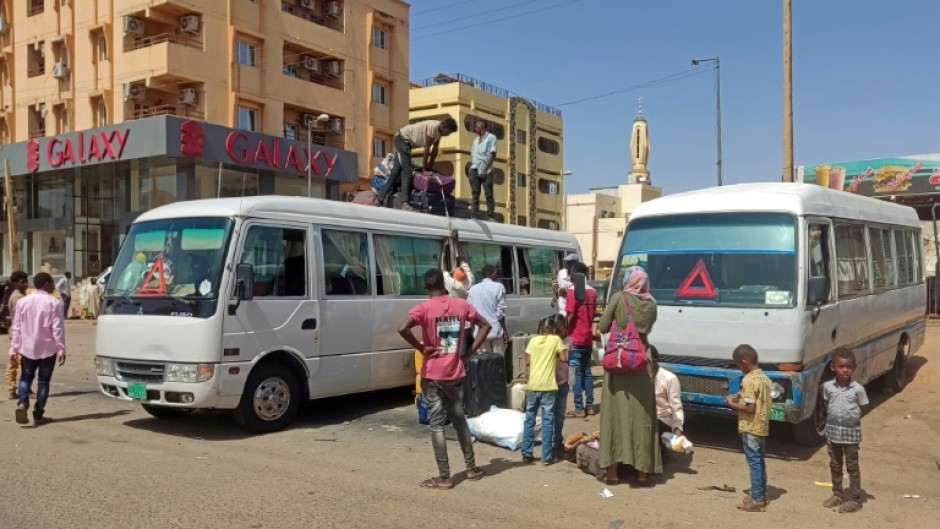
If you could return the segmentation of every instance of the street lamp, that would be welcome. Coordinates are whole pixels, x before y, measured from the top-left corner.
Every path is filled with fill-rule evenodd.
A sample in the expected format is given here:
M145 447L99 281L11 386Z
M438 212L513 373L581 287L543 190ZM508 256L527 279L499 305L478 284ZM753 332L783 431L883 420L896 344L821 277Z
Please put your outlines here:
M561 186L558 191L559 196L561 197L562 205L564 207L563 218L563 223L562 230L567 230L567 207L566 200L562 191L564 187L562 182L560 182ZM562 170L560 174L563 180L565 176L571 176L573 173L569 170Z
M308 160L307 169L307 195L310 199L312 191L312 129L314 124L322 125L330 120L330 115L322 113L314 119L307 119L307 156Z
M716 74L716 111L717 155L717 176L718 186L723 186L722 161L722 144L721 121L721 104L720 81L720 58L716 56L715 58L699 59L693 59L691 62L693 66L697 66L705 62L714 62Z

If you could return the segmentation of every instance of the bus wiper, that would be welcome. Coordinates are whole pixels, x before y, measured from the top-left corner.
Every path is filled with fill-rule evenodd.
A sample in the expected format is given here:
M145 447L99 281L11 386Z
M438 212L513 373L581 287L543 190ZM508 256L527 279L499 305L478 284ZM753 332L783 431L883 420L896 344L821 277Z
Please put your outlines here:
M119 294L113 294L104 296L104 299L120 299L127 304L132 305L140 305L140 302L130 297L125 293L121 293Z

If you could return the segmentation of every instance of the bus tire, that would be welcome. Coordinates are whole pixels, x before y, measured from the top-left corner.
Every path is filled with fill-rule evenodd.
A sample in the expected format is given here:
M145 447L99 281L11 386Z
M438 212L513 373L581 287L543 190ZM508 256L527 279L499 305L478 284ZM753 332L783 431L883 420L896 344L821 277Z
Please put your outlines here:
M907 364L909 347L906 341L902 340L899 344L897 353L894 365L891 370L884 375L884 386L888 389L895 393L900 393L906 385L907 381Z
M821 445L825 440L825 430L827 418L827 406L821 394L821 385L820 391L817 397L813 413L810 417L798 423L793 424L792 427L794 440L799 444L803 446L813 447Z
M301 399L300 385L295 374L287 367L277 362L269 362L260 365L254 369L249 377L240 402L234 413L235 419L240 426L254 433L267 433L281 430L294 420L299 410Z
M142 404L143 409L154 418L165 420L177 419L191 414L194 410L189 408L180 408L157 406L146 404Z

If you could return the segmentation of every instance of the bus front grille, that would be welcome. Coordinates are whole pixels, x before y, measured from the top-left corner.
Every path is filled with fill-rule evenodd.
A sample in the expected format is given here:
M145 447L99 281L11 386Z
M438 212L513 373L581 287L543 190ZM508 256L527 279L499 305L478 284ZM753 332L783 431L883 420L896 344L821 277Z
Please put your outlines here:
M126 382L134 382L163 383L165 367L163 364L141 363L136 363L117 361L115 364L115 375L118 380Z
M728 394L729 387L727 379L723 378L677 374L682 392L722 396Z

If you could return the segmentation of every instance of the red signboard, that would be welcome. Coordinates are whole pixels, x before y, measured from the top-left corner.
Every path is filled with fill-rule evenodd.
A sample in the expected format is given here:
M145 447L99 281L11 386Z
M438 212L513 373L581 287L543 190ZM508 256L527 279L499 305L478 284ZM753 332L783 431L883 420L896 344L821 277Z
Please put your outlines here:
M45 142L45 148L41 149L38 139L30 140L27 145L27 171L36 172L39 168L40 155L53 168L59 168L67 164L72 166L81 165L92 162L116 161L121 159L129 136L129 130L119 130L88 132L79 132L66 138L52 137Z
M676 292L676 298L717 299L718 293L703 261L699 260L691 272L678 288ZM700 284L696 284L697 280Z

